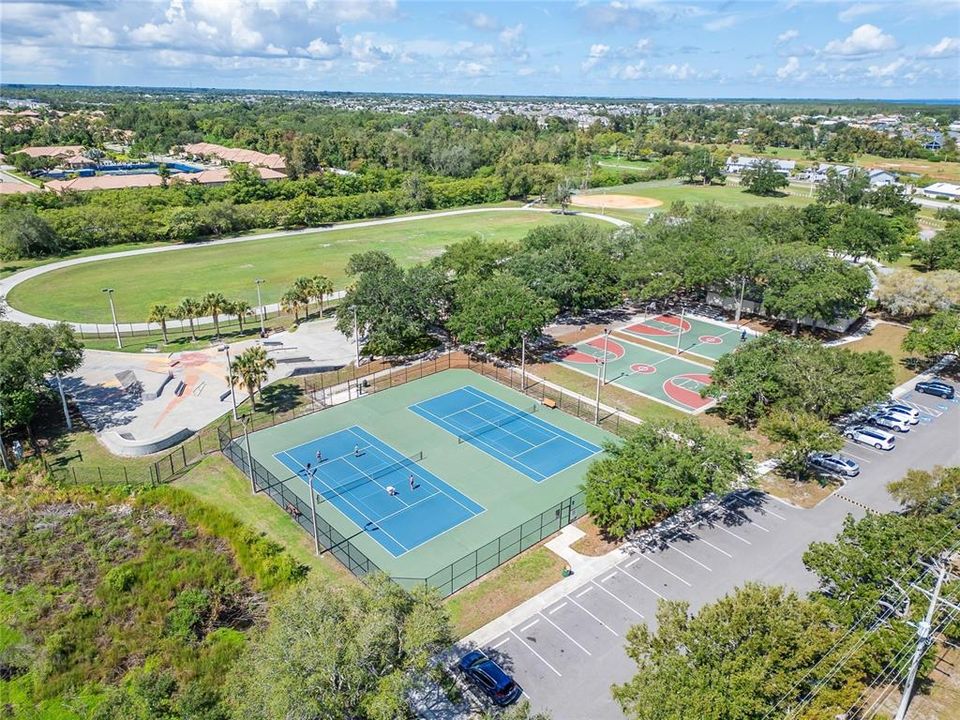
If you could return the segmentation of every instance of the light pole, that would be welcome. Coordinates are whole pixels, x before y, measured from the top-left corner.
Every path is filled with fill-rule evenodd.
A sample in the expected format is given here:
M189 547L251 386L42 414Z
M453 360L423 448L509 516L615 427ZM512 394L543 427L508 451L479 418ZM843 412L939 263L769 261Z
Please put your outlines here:
M249 435L247 425L249 418L248 416L244 416L241 420L242 427L243 427L245 446L247 458L247 465L250 476L252 493L255 495L257 490L254 475L253 460L250 447Z
M526 338L524 334L521 337L521 391L525 393L525 367L526 345Z
M238 421L236 396L232 371L232 366L230 358L229 345L225 344L224 343L223 348L225 352L228 369L228 382L230 386L230 391L232 403L233 420Z
M607 383L605 378L608 353L608 340L610 331L607 327L604 330L604 340L603 357L602 374L603 384Z
M3 442L2 435L2 408L0 408L0 459L2 459L2 464L5 471L10 471L10 466L7 459L6 450Z
M601 364L605 365L604 361L597 359L598 366L597 371L596 397L595 414L595 424L599 426L600 404L601 376L602 369Z
M357 368L359 368L360 362L359 335L358 330L357 309L356 305L352 306L353 317L354 331L356 354L356 359L355 364Z
M261 286L264 281L263 279L256 279L258 303L259 307L261 336L265 334L264 322L265 316L265 309L263 305L261 293Z
M114 288L103 288L102 292L107 294L109 301L115 333L118 345L118 349L122 349L122 342L117 319L113 298Z
M59 359L62 354L62 350L56 349L53 353L55 360L55 366L54 373L57 381L59 393L65 418L65 422L67 430L72 432L73 428L71 419L69 413L67 402L63 388L61 374L59 368Z
M684 306L681 306L680 320L677 332L676 354L679 355L681 351L680 346L682 335L684 331L683 325L684 319L684 313L685 309Z

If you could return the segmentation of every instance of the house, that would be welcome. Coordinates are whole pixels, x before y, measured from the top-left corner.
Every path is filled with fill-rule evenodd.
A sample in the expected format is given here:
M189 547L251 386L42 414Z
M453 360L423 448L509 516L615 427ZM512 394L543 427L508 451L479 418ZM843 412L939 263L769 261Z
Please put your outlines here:
M769 160L766 158L760 158L744 156L731 156L726 162L724 170L728 174L738 174L754 166L763 160ZM790 160L782 160L772 159L777 171L788 176L793 173L796 167L796 161Z
M936 151L942 149L944 140L944 137L942 133L938 131L933 131L928 133L923 144L924 149Z
M286 170L284 158L278 154L267 154L252 150L245 149L231 148L211 143L202 142L185 145L180 154L188 158L201 160L214 159L224 163L243 163L268 168L275 171L282 172Z
M66 180L53 180L46 183L45 187L55 192L73 191L110 190L150 187L161 187L162 181L159 175L146 173L127 175L100 175L74 178ZM195 173L172 173L170 180L214 186L224 185L230 181L229 168L215 168ZM257 167L261 180L270 181L287 178L284 174L268 168Z
M960 185L943 182L938 182L923 188L922 192L929 197L951 200L960 200Z
M83 150L83 146L77 145L69 146L45 146L29 147L19 150L14 153L23 153L33 158L50 157L55 158L75 156L80 154Z
M873 188L896 184L898 183L898 179L895 174L883 169L870 169L868 174L870 185Z
M75 169L96 166L96 162L80 154L77 154L59 161L60 166Z

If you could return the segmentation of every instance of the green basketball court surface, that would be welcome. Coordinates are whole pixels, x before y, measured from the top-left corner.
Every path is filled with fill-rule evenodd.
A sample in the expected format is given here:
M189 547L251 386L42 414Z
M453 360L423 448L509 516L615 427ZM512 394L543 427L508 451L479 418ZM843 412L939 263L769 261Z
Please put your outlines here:
M672 355L616 337L611 336L606 339L601 335L564 350L559 357L561 364L596 378L598 370L604 373L603 384L613 384L687 413L701 412L715 402L712 398L701 398L700 389L710 382L710 367L680 356ZM605 350L607 359L606 367L601 366Z
M619 332L642 338L648 342L659 344L675 352L678 348L682 355L700 356L714 362L755 336L754 331L687 315L681 317L673 313L663 313L645 318L638 322L619 328Z
M578 493L590 463L602 453L601 445L613 436L559 410L533 406L530 398L469 370L451 369L250 434L249 441L253 458L308 504L312 484L318 515L384 571L397 580L427 578ZM559 528L572 518L556 518Z

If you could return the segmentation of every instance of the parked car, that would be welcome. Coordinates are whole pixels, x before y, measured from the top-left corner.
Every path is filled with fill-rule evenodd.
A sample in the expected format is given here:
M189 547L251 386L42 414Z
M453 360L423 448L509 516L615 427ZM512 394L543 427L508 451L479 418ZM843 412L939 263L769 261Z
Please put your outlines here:
M914 389L918 392L938 396L945 399L953 399L955 395L955 391L954 387L942 381L935 380L929 381L921 381L916 384Z
M903 403L893 402L889 402L880 406L880 411L892 411L908 415L914 420L911 424L916 424L919 422L920 414L919 410Z
M867 423L874 426L897 431L904 433L909 432L910 428L910 423L906 416L902 416L892 413L875 413L867 418Z
M911 425L915 425L919 423L919 414L915 417L911 414L902 411L896 408L890 407L879 409L879 414L881 414L897 418Z
M851 477L857 476L860 472L860 465L853 460L840 454L834 454L819 452L815 452L810 455L808 460L811 465L817 468L840 475Z
M861 426L855 426L845 429L844 434L847 438L859 443L872 446L878 449L888 450L892 450L895 444L895 437L886 431L871 427Z
M522 693L522 689L500 666L481 651L475 650L464 656L458 663L458 668L465 676L485 693L495 705L506 706L516 701Z

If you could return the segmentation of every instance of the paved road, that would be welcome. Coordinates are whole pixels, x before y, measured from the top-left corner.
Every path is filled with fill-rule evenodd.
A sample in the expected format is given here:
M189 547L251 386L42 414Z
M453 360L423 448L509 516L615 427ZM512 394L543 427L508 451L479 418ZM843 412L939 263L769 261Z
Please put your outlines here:
M902 476L908 469L960 463L960 405L909 392L901 398L916 405L924 414L921 423L908 434L898 437L897 447L889 453L850 444L844 451L858 458L863 470L860 476L848 480L844 488L809 511L791 507L765 495L736 499L694 522L682 526L657 547L633 548L622 561L536 608L507 626L492 624L467 638L501 661L515 674L536 709L549 711L555 720L612 720L624 717L610 695L610 684L628 681L636 667L623 650L626 632L632 625L653 622L659 598L687 600L694 611L749 580L785 585L803 592L815 588L815 578L803 568L802 555L812 541L833 539L848 513L861 518L868 508L889 512L896 505L885 489L886 483Z
M470 208L355 222L290 231L280 231L198 243L180 244L118 252L70 259L39 266L22 271L0 280L0 298L4 298L18 284L49 272L72 266L120 258L164 252L185 252L198 248L234 244L266 239L324 232L330 232L470 214L498 212L512 212L555 213L552 209L525 207ZM35 316L8 306L5 319L23 324L39 323L44 324L54 324L57 320ZM86 333L111 333L115 330L110 323L69 323L76 329ZM630 226L626 221L600 214L584 212L568 212L569 215L590 218L610 223L619 227ZM158 330L158 325L144 322L121 322L120 326L123 332ZM169 320L168 327L173 329L190 327L188 321ZM194 320L197 325L212 324L212 317L205 317ZM278 304L265 305L267 313L279 310ZM335 299L343 295L343 291L338 291L328 297Z

